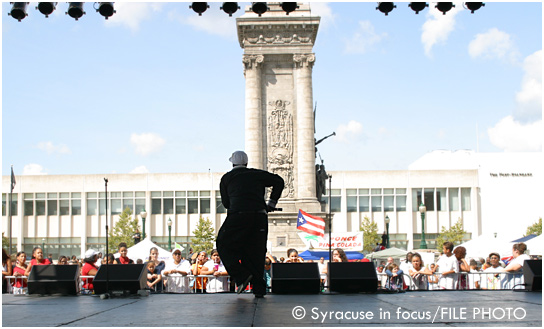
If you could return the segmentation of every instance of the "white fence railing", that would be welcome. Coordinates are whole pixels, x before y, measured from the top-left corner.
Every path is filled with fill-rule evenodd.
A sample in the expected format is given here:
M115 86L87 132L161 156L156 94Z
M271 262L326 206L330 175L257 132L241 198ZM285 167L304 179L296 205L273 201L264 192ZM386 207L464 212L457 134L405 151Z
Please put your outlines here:
M413 277L405 273L403 275L404 284L402 290L502 290L523 289L523 272L517 272L513 273L505 272L491 272L455 273L445 276L438 272L430 275L419 274ZM179 276L172 275L170 276L163 276L162 288L155 287L148 289L155 293L200 293L205 292L209 293L224 292L228 292L230 287L230 276L195 275ZM6 276L8 283L8 294L27 294L28 290L26 286L27 276ZM92 294L93 291L84 287L88 280L95 278L92 276L80 276L79 280L80 294ZM377 273L378 279L378 288L387 290L390 285L388 285L389 277L384 273ZM319 276L326 282L327 277L325 273ZM197 280L201 280L201 284L197 284Z

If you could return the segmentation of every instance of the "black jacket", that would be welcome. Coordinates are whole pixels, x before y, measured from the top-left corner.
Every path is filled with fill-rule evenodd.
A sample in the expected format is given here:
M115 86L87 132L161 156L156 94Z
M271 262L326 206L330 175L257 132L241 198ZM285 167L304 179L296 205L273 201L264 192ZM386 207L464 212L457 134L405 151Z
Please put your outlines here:
M240 211L258 211L267 209L264 197L265 197L265 187L272 187L270 199L276 203L280 197L284 186L284 180L278 175L263 170L248 168L243 166L239 166L234 168L223 176L220 183L220 190L223 206L231 212Z

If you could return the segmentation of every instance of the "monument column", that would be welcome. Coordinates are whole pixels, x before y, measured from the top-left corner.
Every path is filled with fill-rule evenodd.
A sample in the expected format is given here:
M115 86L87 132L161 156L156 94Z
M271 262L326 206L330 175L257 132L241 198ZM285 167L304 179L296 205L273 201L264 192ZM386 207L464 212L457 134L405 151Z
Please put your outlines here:
M315 178L315 155L314 132L312 76L312 68L315 61L315 54L294 54L293 58L295 65L297 109L297 140L298 174L297 178L298 190L298 196L300 201L306 201L315 200L316 183Z
M261 66L264 60L264 55L247 55L243 55L244 71L246 84L245 91L245 151L248 155L249 160L248 167L267 170L264 165L264 156L266 153L263 149L263 138L262 134L263 128L262 97L261 70Z

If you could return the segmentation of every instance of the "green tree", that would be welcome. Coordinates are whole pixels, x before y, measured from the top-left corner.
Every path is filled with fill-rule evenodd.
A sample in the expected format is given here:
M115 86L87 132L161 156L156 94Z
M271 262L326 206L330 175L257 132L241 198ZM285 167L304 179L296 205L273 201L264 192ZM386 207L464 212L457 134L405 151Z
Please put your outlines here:
M363 245L364 243L363 250L365 252L370 252L374 249L376 244L382 240L378 234L378 228L377 223L365 216L361 224L361 228L360 229L363 233Z
M447 229L442 225L441 231L436 240L437 244L436 247L441 253L443 243L447 241L451 242L455 245L461 244L466 233L463 228L462 222L460 217L456 223L456 224Z
M128 207L123 210L120 216L118 221L114 224L109 233L108 248L111 253L115 253L118 249L118 243L125 242L129 248L134 245L134 241L132 237L137 228L139 231L140 229L137 218L132 218L132 210Z
M2 232L2 246L8 253L9 245L9 238L5 236L4 237L4 232Z
M540 235L542 234L542 218L539 218L538 222L537 222L532 225L528 227L525 235L526 236L533 234Z
M212 222L208 219L203 219L205 218L200 217L199 221L195 229L192 233L195 236L191 240L193 247L192 247L195 252L205 251L209 253L213 247L213 243L215 240L215 234Z

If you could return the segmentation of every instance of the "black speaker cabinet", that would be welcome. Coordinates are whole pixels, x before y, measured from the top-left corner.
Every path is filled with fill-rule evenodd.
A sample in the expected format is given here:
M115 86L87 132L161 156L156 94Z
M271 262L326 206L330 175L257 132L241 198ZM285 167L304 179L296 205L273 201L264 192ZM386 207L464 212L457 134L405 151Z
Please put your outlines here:
M372 262L334 262L332 263L328 263L329 287L330 291L345 293L373 292L377 292L378 282L377 274L375 266Z
M525 260L523 268L524 281L526 286L529 291L542 291L542 260Z
M70 295L77 295L79 291L79 266L71 265L34 265L31 270L28 280L28 295L35 294L49 295L53 294Z
M271 275L272 283L272 293L283 294L316 294L320 293L320 275L317 263L272 263Z
M147 284L147 269L144 264L111 264L107 265L102 265L99 269L93 281L94 289L95 294L102 294L108 292L106 286L106 273L109 280L108 286L109 292L118 293L122 293L137 294L139 290L145 289Z

